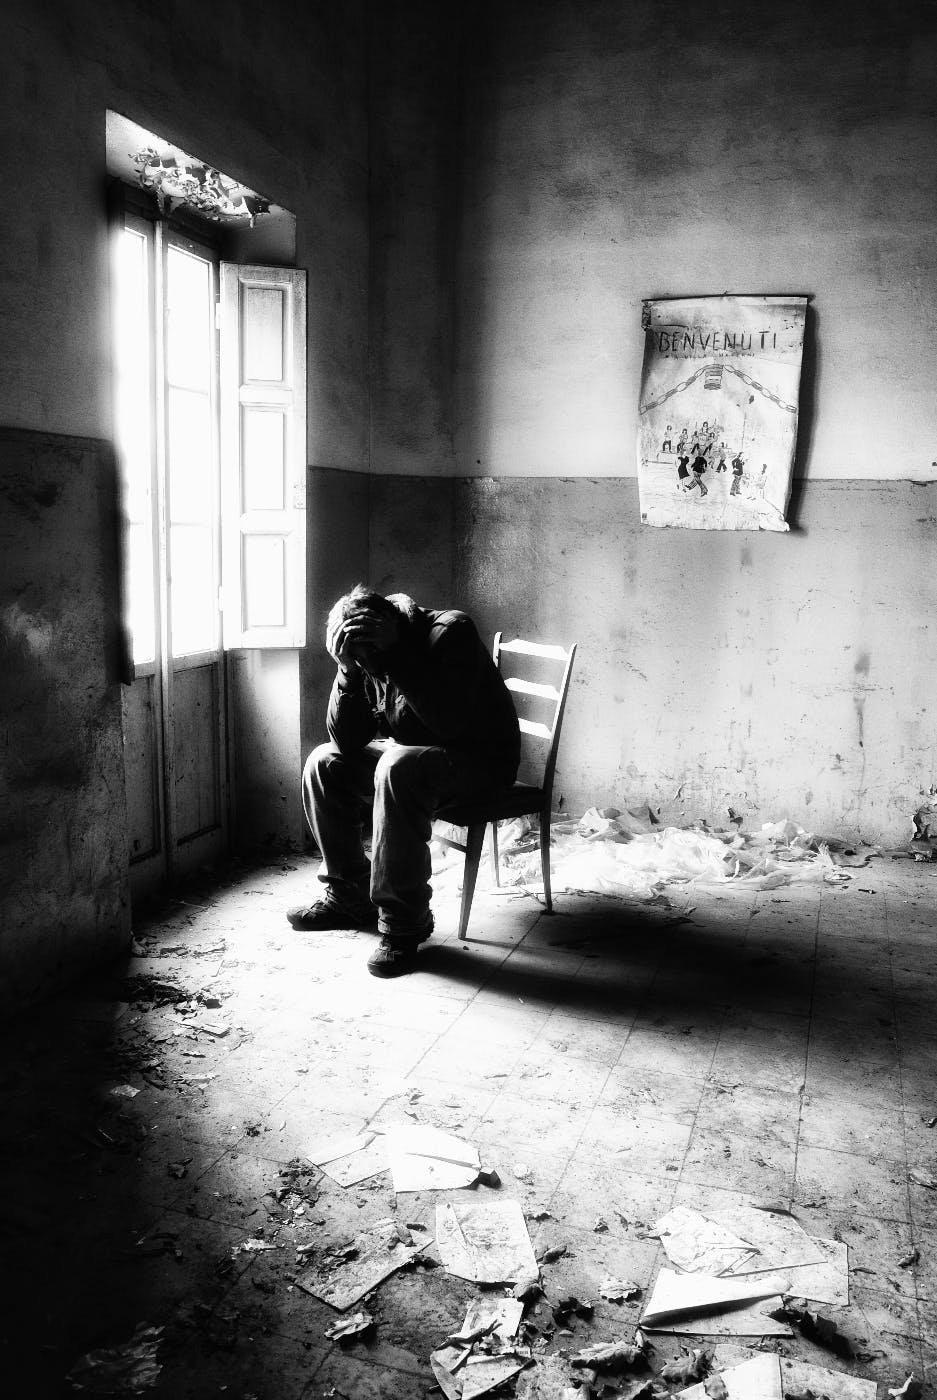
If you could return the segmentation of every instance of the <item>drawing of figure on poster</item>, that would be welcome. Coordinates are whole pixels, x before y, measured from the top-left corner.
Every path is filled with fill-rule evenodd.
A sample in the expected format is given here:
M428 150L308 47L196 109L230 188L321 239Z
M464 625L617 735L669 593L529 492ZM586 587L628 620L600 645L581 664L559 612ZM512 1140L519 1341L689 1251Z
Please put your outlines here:
M638 466L641 518L647 524L705 529L789 529L785 520L796 439L800 370L806 298L800 297L722 297L655 300L644 303L645 352L641 386Z

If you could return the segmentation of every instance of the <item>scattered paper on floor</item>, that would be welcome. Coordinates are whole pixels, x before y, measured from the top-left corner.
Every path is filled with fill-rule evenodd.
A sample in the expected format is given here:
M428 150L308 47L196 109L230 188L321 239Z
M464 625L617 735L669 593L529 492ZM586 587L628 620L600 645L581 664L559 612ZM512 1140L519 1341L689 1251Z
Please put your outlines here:
M849 1302L848 1247L844 1242L831 1239L812 1238L811 1243L822 1251L824 1257L822 1262L795 1266L787 1266L786 1271L788 1275L791 1294L811 1301L846 1307Z
M641 1319L641 1327L653 1329L689 1320L701 1314L708 1314L785 1293L789 1287L787 1279L774 1275L728 1278L696 1273L683 1274L664 1268L659 1272L650 1298Z
M667 1256L676 1267L687 1272L699 1272L716 1275L739 1270L738 1266L748 1262L756 1256L756 1248L724 1226L687 1207L678 1206L668 1212L655 1223L649 1233L658 1237Z
M376 1137L372 1142L350 1155L324 1164L320 1169L339 1184L345 1187L356 1185L388 1170L388 1162L386 1145L381 1137Z
M764 824L759 831L743 834L735 828L717 833L700 827L683 828L656 824L645 807L642 813L590 808L580 820L554 824L551 858L553 888L596 890L649 898L669 883L697 882L716 884L737 883L748 889L766 890L796 883L844 882L852 878L835 864L826 845L791 821ZM540 860L535 841L522 828L513 842L507 829L500 841L504 881L539 887Z
M738 1365L712 1373L719 1376L725 1387L727 1400L783 1400L783 1389L779 1356L773 1353L761 1353ZM709 1393L704 1380L678 1392L679 1400L709 1400Z
M408 1124L389 1127L386 1131L387 1153L396 1193L415 1192L427 1189L456 1189L472 1185L478 1176L480 1161L477 1148L455 1136L430 1125Z
M776 1316L783 1309L783 1299L779 1294L749 1304L733 1305L713 1312L695 1314L675 1322L649 1325L646 1331L681 1336L708 1338L790 1337L794 1334L791 1327Z
M526 1365L530 1354L527 1348L515 1349L513 1343L523 1311L523 1304L508 1298L476 1299L470 1305L461 1329L449 1338L446 1345L431 1354L430 1363L439 1385L449 1400L475 1400L506 1382Z
M848 1249L844 1243L810 1236L794 1218L740 1204L706 1215L687 1207L679 1206L663 1215L652 1228L671 1262L684 1272L701 1272L729 1277L745 1277L782 1270L789 1278L790 1292L808 1300L848 1306Z
M812 1394L825 1397L829 1400L876 1400L878 1389L876 1382L792 1358L781 1358L782 1385L784 1394Z
M347 1157L361 1150L369 1145L375 1136L371 1131L316 1139L308 1145L305 1155L316 1166L324 1167L327 1163Z
M436 1238L442 1263L451 1274L480 1283L513 1283L520 1277L538 1274L538 1267L520 1204L515 1199L481 1204L440 1204L436 1211Z
M777 1214L743 1204L708 1212L708 1217L716 1224L733 1231L755 1248L759 1257L734 1268L731 1272L745 1274L767 1270L785 1270L796 1265L824 1262L824 1252L792 1216Z
M508 1341L516 1335L523 1314L524 1304L512 1298L477 1298L470 1303L462 1327L458 1333L452 1335L448 1340L453 1343L459 1341L465 1344L483 1333L497 1337L503 1341Z
M387 1277L410 1262L431 1241L423 1240L419 1245L407 1244L401 1238L396 1221L389 1217L378 1221L368 1230L358 1235L351 1246L338 1257L333 1256L310 1266L295 1279L300 1288L339 1310L344 1310L356 1303Z

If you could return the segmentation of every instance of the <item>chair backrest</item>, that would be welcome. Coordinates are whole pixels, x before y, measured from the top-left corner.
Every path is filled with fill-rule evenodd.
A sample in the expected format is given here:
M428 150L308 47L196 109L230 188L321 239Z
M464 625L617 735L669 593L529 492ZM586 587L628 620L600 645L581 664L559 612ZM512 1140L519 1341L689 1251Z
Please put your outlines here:
M576 647L575 642L569 648L519 639L504 642L499 631L494 637L493 658L514 700L522 734L540 745L538 772L534 777L522 772L521 776L543 789L547 798L551 796L560 736ZM530 678L530 673L553 677L547 680Z

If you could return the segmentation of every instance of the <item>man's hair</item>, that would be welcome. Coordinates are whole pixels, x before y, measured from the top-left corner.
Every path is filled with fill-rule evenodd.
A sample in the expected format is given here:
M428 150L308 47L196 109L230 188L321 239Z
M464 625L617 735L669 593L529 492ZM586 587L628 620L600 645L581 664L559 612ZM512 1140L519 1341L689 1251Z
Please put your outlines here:
M408 615L409 608L402 605L404 601L412 604L412 600L406 599L401 595L386 596L369 586L358 582L351 591L338 599L330 610L328 624L330 628L346 620L358 611L367 609L386 616Z
M396 614L397 609L392 601L371 587L359 582L350 592L338 600L335 607L341 609L341 618L346 619L356 612L365 609L386 615Z

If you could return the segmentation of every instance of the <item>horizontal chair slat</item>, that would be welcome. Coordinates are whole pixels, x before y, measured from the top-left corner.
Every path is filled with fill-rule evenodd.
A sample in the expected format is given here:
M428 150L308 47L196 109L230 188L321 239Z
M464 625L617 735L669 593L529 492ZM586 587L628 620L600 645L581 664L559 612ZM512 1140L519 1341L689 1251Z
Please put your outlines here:
M561 699L560 693L554 686L536 683L513 677L505 677L505 683L508 689L514 692L531 695L557 702Z
M499 651L541 657L564 661L567 659L568 654L566 650L559 646L543 644L516 639L510 642L501 642Z
M548 741L552 738L551 728L541 723L530 721L521 717L518 721L520 729L524 733L544 739Z

